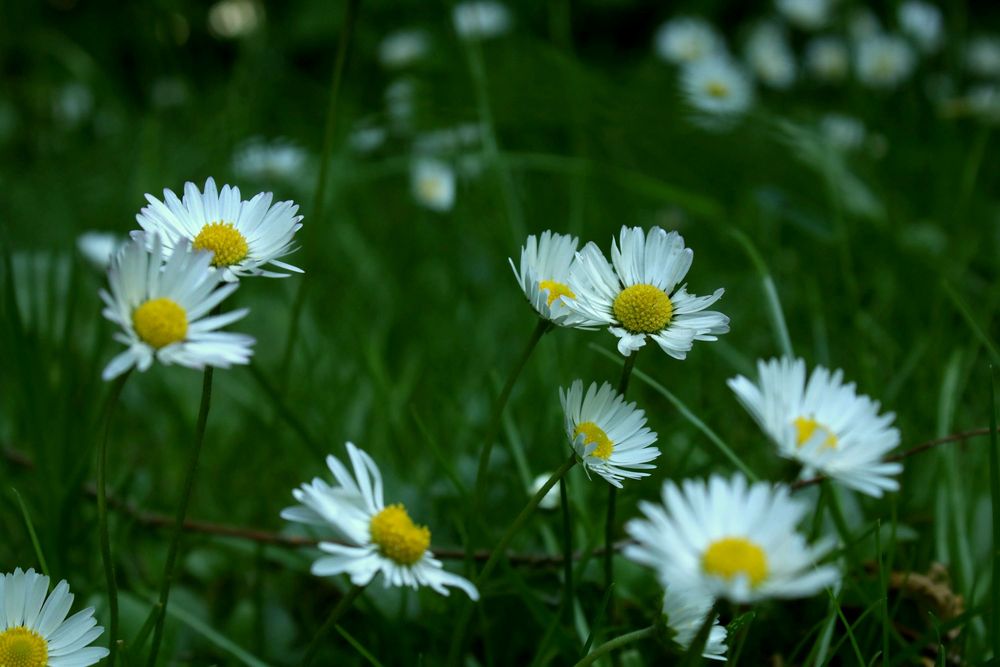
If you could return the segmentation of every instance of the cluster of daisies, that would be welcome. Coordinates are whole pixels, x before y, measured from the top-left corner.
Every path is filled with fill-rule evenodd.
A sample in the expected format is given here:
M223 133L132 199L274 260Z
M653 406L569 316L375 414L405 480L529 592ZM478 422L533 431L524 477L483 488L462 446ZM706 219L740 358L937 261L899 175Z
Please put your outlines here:
M696 636L718 599L748 604L761 599L805 597L838 584L840 569L828 560L836 541L828 537L810 545L798 529L803 518L813 510L807 500L793 497L790 485L750 481L740 475L662 484L662 503L640 503L641 518L631 519L625 527L632 540L624 556L653 569L664 590L662 611L677 643L686 648ZM607 330L616 337L619 352L628 358L651 341L672 358L683 361L696 341L713 341L729 330L729 318L711 308L723 295L722 288L704 297L690 293L684 281L694 257L679 233L623 227L611 246L610 261L593 242L578 250L578 238L548 232L528 238L513 271L532 309L552 326ZM901 464L883 460L900 438L892 413L881 414L879 403L857 393L854 383L845 383L842 372L818 367L809 372L803 359L759 361L757 381L739 375L727 384L782 457L799 462L804 479L822 474L850 489L876 497L897 489ZM646 413L606 384L575 382L560 391L568 442L583 468L617 487L650 475L660 451L655 446L658 435L647 426ZM703 655L725 660L726 630L714 620Z
M680 68L680 87L689 105L699 113L699 119L711 127L735 119L753 107L758 86L783 93L796 85L817 90L856 83L878 92L893 91L912 79L919 67L925 70L928 94L944 108L965 108L969 114L987 118L1000 116L997 81L1000 70L1000 41L988 35L974 36L965 46L964 66L958 78L945 70L945 17L939 7L923 0L907 0L899 4L894 15L885 17L885 23L868 7L853 7L850 12L834 0L775 0L773 13L738 29L740 49L732 53L723 35L704 19L688 16L673 18L660 27L655 36L654 50L660 58ZM849 125L854 135L865 130L859 120L837 113L819 127L840 130ZM957 92L961 85L968 86L965 95Z

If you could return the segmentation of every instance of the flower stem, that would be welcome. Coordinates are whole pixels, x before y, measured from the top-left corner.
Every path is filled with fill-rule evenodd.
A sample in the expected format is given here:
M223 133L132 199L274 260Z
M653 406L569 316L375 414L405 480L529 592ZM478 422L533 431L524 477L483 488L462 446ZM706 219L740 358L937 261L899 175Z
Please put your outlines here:
M609 485L606 521L605 528L605 543L604 564L605 586L609 587L613 582L614 536L616 505L617 487ZM624 400L638 353L637 349L625 359L618 387L618 392ZM610 603L613 611L613 599Z
M650 626L612 639L597 647L592 652L576 663L576 667L584 667L592 664L600 658L614 650L640 640L652 637L655 631L654 627Z
M118 625L119 619L118 593L114 562L111 549L108 521L107 486L107 448L113 415L125 383L130 373L126 372L118 377L111 386L103 414L104 423L97 464L97 504L101 551L107 587L110 620L109 625L109 647L108 666L113 667L117 656Z
M573 582L573 555L572 526L566 480L565 476L559 480L560 490L560 502L562 510L563 534L564 580L564 605L568 619L573 620L573 597L574 593Z
M497 436L505 407L517 380L540 339L553 326L547 320L539 318L538 322L515 365L511 370L504 386L496 399L481 448L471 508L473 513L477 511L481 502L485 477L492 449Z
M308 666L313 663L321 645L321 640L331 632L339 620L365 588L366 586L352 585L351 589L343 596L312 640L309 645L301 664Z
M170 543L158 601L160 608L154 631L151 649L147 663L148 667L155 667L163 635L166 612L171 587L176 574L176 564L184 528L184 524L193 488L204 437L211 400L213 372L213 367L209 366L204 371L202 393L194 440L189 456L188 465L183 491L176 515L174 532Z

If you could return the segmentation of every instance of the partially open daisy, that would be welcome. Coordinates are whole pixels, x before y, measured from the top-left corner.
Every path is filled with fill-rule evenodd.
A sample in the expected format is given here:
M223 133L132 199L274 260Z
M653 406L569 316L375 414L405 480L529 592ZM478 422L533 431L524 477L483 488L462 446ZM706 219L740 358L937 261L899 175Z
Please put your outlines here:
M87 608L66 619L74 598L66 581L60 581L52 592L48 594L50 579L29 569L26 573L19 568L0 577L0 665L7 667L85 667L95 664L110 653L106 648L88 646L103 633L104 628L96 625L93 608Z
M620 489L622 479L638 479L649 475L647 471L656 467L649 463L660 455L659 449L653 446L658 436L647 427L644 411L637 409L635 403L627 403L607 382L600 386L593 382L584 395L582 381L576 379L568 390L560 389L560 398L564 413L565 426L568 438L587 472L593 471Z
M761 428L775 443L781 456L803 463L803 476L811 477L818 471L858 491L876 497L900 487L893 476L902 471L902 463L882 461L885 454L900 443L900 432L892 426L894 413L879 414L880 404L865 395L857 395L854 383L843 383L843 371L817 367L807 379L805 361L785 358L758 362L758 384L742 376L730 379L727 384Z
M754 99L753 83L747 73L726 54L716 54L689 64L683 68L680 83L684 95L689 105L697 111L703 114L702 119L729 122L737 118L751 107Z
M328 554L314 562L311 572L318 576L333 576L346 573L355 585L365 586L379 573L383 574L385 586L429 587L439 594L449 595L448 586L460 588L476 601L479 596L476 587L466 579L444 570L440 561L434 558L429 549L431 534L427 527L415 524L402 504L384 505L382 478L379 469L368 454L348 441L347 450L353 469L353 476L335 456L328 456L326 462L336 481L333 486L318 478L293 491L293 497L302 504L283 509L281 516L286 520L331 528L349 544L322 542L318 547Z
M675 583L664 591L663 611L668 627L674 632L673 639L684 652L690 647L706 618L712 610L714 599L702 591ZM702 658L726 661L726 647L727 629L719 624L717 615L715 615L710 632L702 653Z
M129 348L113 358L104 371L103 378L108 381L133 367L146 371L156 359L165 364L177 364L198 369L208 366L223 367L249 363L255 339L246 335L217 330L244 317L249 310L244 308L215 315L209 313L237 288L237 283L220 286L221 274L210 269L211 253L191 251L186 240L181 240L164 264L164 249L158 235L139 235L130 242L123 244L112 259L108 274L110 291L101 290L100 295L105 305L102 315L122 328L113 338Z
M715 475L706 483L700 480L685 480L682 487L666 481L662 493L663 505L642 501L639 508L646 518L629 520L625 528L636 543L625 548L625 557L655 569L664 586L680 585L700 590L714 598L724 598L737 603L746 603L767 598L792 598L809 596L838 582L840 572L832 566L815 566L816 561L831 549L835 541L826 539L810 547L795 527L810 509L807 503L790 498L788 488L761 482L749 485L743 476L735 475L730 480Z
M569 287L570 270L575 258L578 241L576 237L551 232L547 230L538 237L530 235L521 249L520 266L515 266L512 257L509 261L516 277L528 301L541 317L559 325L572 326L573 312L566 307L564 301L575 299L575 295Z
M299 207L289 200L272 204L273 193L260 193L248 201L241 200L239 189L225 184L219 192L213 178L208 178L202 193L191 181L185 184L183 199L179 199L171 190L165 189L163 202L149 194L145 195L149 205L142 208L136 219L142 230L158 233L166 250L170 251L186 238L196 250L207 250L213 253L211 266L221 271L225 281L235 281L244 276L287 277L287 273L276 272L263 268L269 264L284 270L301 273L301 269L278 260L294 251L293 236L301 227L302 216L296 214Z
M724 295L721 287L709 296L698 297L688 293L685 284L681 284L693 261L693 251L685 246L683 238L676 232L668 232L654 226L647 235L639 228L622 227L618 242L612 241L612 263L608 261L592 241L579 252L571 273L569 288L577 298L564 303L581 317L578 326L609 325L609 331L619 338L618 349L625 357L645 345L647 336L652 338L669 356L683 360L695 341L716 341L718 335L729 332L729 318L720 312L705 310Z

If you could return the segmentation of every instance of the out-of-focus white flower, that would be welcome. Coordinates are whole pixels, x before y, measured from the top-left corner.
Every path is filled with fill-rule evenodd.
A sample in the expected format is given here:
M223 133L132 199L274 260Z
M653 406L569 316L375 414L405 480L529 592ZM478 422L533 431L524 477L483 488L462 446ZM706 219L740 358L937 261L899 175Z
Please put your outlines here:
M746 60L751 70L763 84L773 88L786 89L795 81L796 73L795 58L784 31L779 25L771 22L758 24L751 32L746 48Z
M362 123L355 127L348 138L348 143L353 150L359 153L369 153L378 149L386 140L387 133L386 128L366 123Z
M471 0L466 2L462 2L454 6L452 14L454 28L460 37L471 39L486 39L496 37L509 31L512 21L511 14L506 5L492 0Z
M56 119L64 125L70 127L77 126L92 114L94 106L94 96L88 87L81 83L75 82L64 85L57 91L53 101L53 113Z
M753 100L753 85L745 71L726 56L714 56L693 63L683 68L681 79L681 86L688 103L695 109L711 116L730 118L740 115L748 110Z
M936 6L919 0L908 0L899 6L897 16L902 32L912 38L921 50L927 53L937 50L940 45L943 35L941 10Z
M981 119L991 123L1000 123L1000 87L994 84L984 84L972 88L966 96L966 101L969 111Z
M454 152L478 144L482 136L482 127L477 123L464 123L453 127L439 129L422 134L414 140L414 150L419 153L428 154L434 154Z
M394 130L398 132L406 132L410 129L416 108L416 93L417 89L416 82L410 78L401 78L393 81L386 88L384 94L387 115Z
M820 37L810 41L806 47L805 58L805 68L818 80L824 82L838 82L843 80L849 72L850 60L847 44L842 39L835 37Z
M81 234L77 239L77 247L82 256L96 268L103 270L107 268L116 249L128 239L110 232L87 231Z
M539 508L545 510L552 510L558 508L561 501L559 487L557 483L544 495L538 505ZM528 489L529 495L534 496L541 489L551 476L551 473L543 473L534 479Z
M677 64L686 64L693 63L725 51L725 46L722 38L712 26L702 19L689 17L682 17L668 21L659 28L655 36L655 48L657 55L666 61Z
M227 39L235 39L247 36L253 32L263 20L263 9L252 0L222 0L211 7L208 14L208 25L212 32L218 36Z
M916 58L912 47L901 37L894 35L879 35L859 41L856 46L856 60L855 64L858 77L863 84L872 88L885 89L894 89L911 75L916 64Z
M858 119L854 117L836 113L828 113L821 118L819 126L822 135L833 147L845 152L856 150L862 147L866 138L866 130L864 124Z
M965 48L965 57L967 65L973 74L984 77L992 77L1000 75L1000 38L992 35L973 38Z
M413 194L418 203L425 207L438 212L444 212L449 210L453 207L455 196L455 174L452 168L447 164L438 160L426 158L421 158L413 162L411 170L411 182Z
M824 27L828 21L832 3L831 0L776 0L776 8L787 20L797 27L808 30L814 30Z
M430 47L430 40L425 31L418 29L406 29L392 32L383 39L379 46L378 56L381 64L388 69L404 68L413 64L426 56Z
M284 140L266 141L261 138L254 138L243 145L233 156L233 170L242 177L259 180L282 180L296 182L302 174L307 158L306 150Z

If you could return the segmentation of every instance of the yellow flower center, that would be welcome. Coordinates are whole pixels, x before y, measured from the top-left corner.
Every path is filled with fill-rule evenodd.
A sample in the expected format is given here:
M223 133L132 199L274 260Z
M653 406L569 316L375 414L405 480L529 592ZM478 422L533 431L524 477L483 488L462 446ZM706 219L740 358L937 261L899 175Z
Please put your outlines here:
M614 448L614 444L603 430L593 422L584 422L577 425L573 437L584 436L584 445L597 444L591 455L607 461L612 453Z
M436 201L443 198L445 194L445 186L443 181L436 177L423 177L418 182L418 191L425 201Z
M613 303L613 312L618 321L631 333L645 333L649 334L661 331L671 320L673 313L673 305L668 295L662 290L652 285L646 284L638 284L626 288L620 292Z
M18 626L0 632L0 667L45 667L48 663L48 646L46 640L38 633L23 626Z
M833 449L837 447L838 443L837 437L830 429L811 418L805 417L798 417L793 422L795 426L797 434L797 446L802 447L812 439L817 430L826 435L821 447Z
M402 565L411 565L419 561L430 545L430 532L427 527L415 525L401 503L386 507L371 519L370 526L371 538L385 556Z
M726 98L729 94L729 88L723 82L713 81L707 84L706 89L707 94L711 97L719 99Z
M756 544L742 537L728 537L713 542L705 551L702 557L702 567L706 573L729 580L738 575L744 575L754 588L767 578L767 559L763 549Z
M186 312L180 305L168 298L156 298L145 302L135 309L132 316L133 324L136 333L144 342L157 349L182 340L186 337L188 325Z
M555 301L561 297L565 297L571 299L576 299L575 295L567 285L551 280L544 280L539 283L539 288L548 291L547 304L550 307Z
M226 267L238 263L246 257L249 249L247 241L241 232L237 230L234 224L220 221L205 224L192 243L195 250L208 250L214 253L211 264L216 267Z

